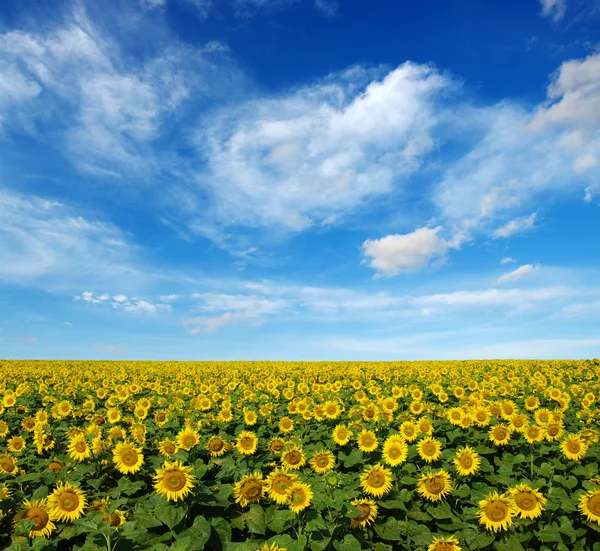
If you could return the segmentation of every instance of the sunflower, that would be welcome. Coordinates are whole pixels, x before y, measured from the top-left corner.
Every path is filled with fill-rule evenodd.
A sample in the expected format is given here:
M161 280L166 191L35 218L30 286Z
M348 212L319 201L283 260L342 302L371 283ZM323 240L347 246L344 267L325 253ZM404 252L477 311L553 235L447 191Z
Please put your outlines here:
M345 425L339 424L334 428L332 435L333 440L337 446L338 445L342 446L347 444L350 440L352 436L352 433Z
M410 442L415 441L418 437L418 431L416 425L411 421L404 421L399 428L401 434L405 441Z
M305 455L301 449L294 445L290 449L284 452L281 457L281 462L285 468L292 470L296 470L300 468L305 465L306 461Z
M288 433L294 430L294 424L292 420L288 417L284 417L279 420L278 426L279 430L283 433Z
M526 428L523 434L528 443L532 444L541 441L543 438L543 433L542 428L537 425L533 425Z
M158 443L158 450L160 454L164 457L169 457L176 453L179 449L177 445L172 439L166 438L159 442Z
M335 466L335 458L332 452L328 450L323 450L314 454L309 462L312 469L317 473L321 474L325 473L330 470Z
M52 532L56 529L49 512L46 500L36 500L31 502L26 499L24 499L13 520L13 525L15 529L21 520L29 520L35 522L29 533L29 538L40 537L49 537Z
M14 475L18 474L18 469L15 462L15 459L9 455L5 454L0 456L0 473L4 473Z
M255 433L248 431L242 431L237 438L236 447L241 454L246 455L251 455L255 453L257 449L258 439Z
M496 492L492 492L483 500L479 501L479 511L478 515L480 524L484 525L487 530L495 531L506 530L513 522L513 516L519 512L512 499L504 495L501 495Z
M192 470L191 467L183 466L180 461L171 462L165 461L164 465L160 469L156 469L156 475L154 475L154 487L157 493L166 497L168 501L174 501L183 500L190 492L195 484L196 477L189 474Z
M450 536L445 538L440 538L434 537L432 543L428 546L427 551L461 551L462 549L459 545L459 540L453 536Z
M212 436L209 440L207 444L207 448L212 458L213 457L218 457L222 456L225 452L226 443L221 437L217 436Z
M114 424L120 421L121 419L121 413L119 409L117 408L111 408L106 411L106 417L108 421L110 424Z
M276 469L268 475L265 483L268 496L275 501L278 505L282 505L288 502L288 493L293 484L298 480L298 476L284 470Z
M462 476L469 476L475 473L479 469L481 462L479 455L474 449L468 446L466 446L457 450L456 456L453 461L457 471Z
M92 456L92 451L86 440L85 435L78 435L71 439L67 451L70 458L76 461L83 461L88 458Z
M144 457L141 448L137 448L133 444L126 442L119 442L112 451L113 451L113 463L115 464L118 471L123 474L132 474L139 471L144 461Z
M26 441L22 437L18 436L13 436L7 440L7 450L12 453L21 453L25 449L26 445Z
M408 446L407 444L400 435L392 435L386 439L383 447L382 458L385 464L392 467L398 466L406 461L408 454Z
M285 445L285 441L283 439L279 438L275 437L277 438L273 438L269 441L268 446L269 450L274 454L279 455L283 449Z
M350 522L351 528L362 528L374 522L378 514L378 507L375 501L366 499L357 499L350 502L359 512L356 516L352 517Z
M50 517L54 520L67 522L75 520L83 516L86 505L86 500L84 492L76 486L70 483L59 482L54 490L48 497L47 501Z
M437 461L441 455L441 442L431 437L426 437L419 441L417 446L417 450L420 457L428 463L432 463L433 461Z
M11 493L9 488L3 485L4 486L0 486L0 502L11 497Z
M251 474L246 475L238 482L235 484L233 492L236 503L239 503L243 508L250 504L259 502L263 494L264 481L261 473L257 471Z
M586 454L588 447L586 442L578 435L568 435L562 442L560 447L563 454L567 459L575 461L580 461Z
M392 473L379 463L373 466L367 467L360 476L361 485L365 493L378 497L385 495L391 488Z
M162 427L166 425L169 420L169 416L168 411L162 410L155 412L153 419L154 418L155 423L158 427Z
M257 548L256 551L287 551L287 548L280 547L278 544L274 542L274 543L270 544L266 543L261 547Z
M290 510L295 513L299 513L309 506L314 495L309 485L301 482L295 482L290 489L288 495Z
M191 428L187 427L180 431L177 435L177 442L178 446L188 451L195 447L200 441L199 433L195 430Z
M545 425L543 431L544 439L551 442L561 438L564 433L564 425L560 422L552 422Z
M358 447L361 451L366 452L371 452L378 448L378 441L374 432L365 430L363 430L357 437L357 441Z
M506 445L509 441L511 437L512 433L511 429L507 426L502 424L497 424L490 428L488 434L489 438L494 444L498 446L502 446Z
M520 518L525 519L535 519L541 515L545 504L547 503L547 499L537 490L525 484L519 484L513 488L509 489L507 493L512 499L518 511Z
M446 497L452 490L451 479L450 475L443 469L435 473L427 474L423 474L419 480L417 489L419 494L429 500L434 502L439 501Z
M581 496L579 504L579 509L589 522L597 522L600 527L600 489L595 490L591 490Z

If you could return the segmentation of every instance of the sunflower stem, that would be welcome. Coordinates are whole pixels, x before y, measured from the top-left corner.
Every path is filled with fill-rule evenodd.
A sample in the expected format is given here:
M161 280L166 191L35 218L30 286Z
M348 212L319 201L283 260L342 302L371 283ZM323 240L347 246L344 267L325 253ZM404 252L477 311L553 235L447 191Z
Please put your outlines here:
M112 551L112 548L110 536L103 534L106 542L107 547L107 551Z
M532 482L533 480L533 445L530 445L530 476Z

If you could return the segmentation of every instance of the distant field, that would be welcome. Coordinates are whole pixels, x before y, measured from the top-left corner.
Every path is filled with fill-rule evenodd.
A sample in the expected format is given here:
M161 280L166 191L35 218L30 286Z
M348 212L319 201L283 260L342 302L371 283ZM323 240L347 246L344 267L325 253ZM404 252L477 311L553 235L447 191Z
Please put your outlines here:
M362 363L356 362L94 362L0 361L0 548L48 550L220 550L227 551L282 550L396 551L521 550L600 551L600 430L599 425L600 361L502 361Z

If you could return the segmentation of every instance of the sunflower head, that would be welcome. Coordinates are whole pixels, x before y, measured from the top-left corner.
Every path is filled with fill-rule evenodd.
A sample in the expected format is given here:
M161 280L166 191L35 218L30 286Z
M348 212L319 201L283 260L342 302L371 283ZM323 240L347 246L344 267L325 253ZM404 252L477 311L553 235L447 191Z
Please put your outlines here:
M366 499L358 499L351 502L354 508L358 511L356 515L352 517L350 522L351 528L362 528L374 522L378 513L378 508L375 501Z
M431 463L438 460L441 455L441 442L431 437L426 437L419 441L417 448L419 456L428 463Z
M288 502L288 493L294 483L298 480L298 476L285 470L276 469L266 478L266 487L268 496L280 505L284 504Z
M124 474L132 474L140 470L144 460L141 448L136 447L132 444L127 442L118 442L113 451L113 461L118 471Z
M332 469L335 465L335 458L332 452L328 450L324 450L314 454L310 461L310 465L313 470L318 473L321 474L325 473Z
M459 545L459 540L453 536L448 536L450 537L440 538L434 537L432 543L428 546L427 551L461 551L462 549Z
M264 485L265 483L260 472L257 471L251 474L246 475L235 485L233 493L237 503L244 507L250 504L259 502L263 494Z
M537 490L525 484L519 484L508 491L508 495L512 498L518 512L519 518L524 518L535 519L541 515L545 504L547 503L547 499Z
M47 501L50 514L52 518L60 521L69 522L79 518L84 515L84 509L86 505L86 500L84 492L76 486L70 483L65 483L59 482L53 492L49 496Z
M481 459L475 450L467 446L458 450L454 459L454 463L457 471L461 476L469 476L477 472L481 463Z
M440 501L449 494L452 488L450 475L442 469L439 472L430 474L423 474L418 484L418 493L430 501Z
M47 505L46 500L39 500L31 501L24 499L15 516L13 522L15 529L21 520L29 520L34 522L35 524L31 529L29 533L29 538L40 537L48 537L56 528L53 522Z
M371 467L366 468L361 475L360 480L363 490L368 494L377 497L383 496L391 490L392 482L392 475L391 471L387 469L379 463Z
M580 497L579 509L583 516L590 522L596 522L600 527L600 489L589 491Z
M190 492L194 487L196 478L189 474L191 471L191 467L183 466L180 461L171 462L165 461L164 466L156 470L154 477L154 487L157 493L166 497L168 501L174 501L183 500Z
M514 516L518 511L513 501L510 497L494 492L488 495L486 499L480 501L479 506L479 522L488 530L495 531L506 530L512 525Z
M314 495L309 485L299 482L295 482L290 489L288 495L290 508L292 512L299 513L309 506Z

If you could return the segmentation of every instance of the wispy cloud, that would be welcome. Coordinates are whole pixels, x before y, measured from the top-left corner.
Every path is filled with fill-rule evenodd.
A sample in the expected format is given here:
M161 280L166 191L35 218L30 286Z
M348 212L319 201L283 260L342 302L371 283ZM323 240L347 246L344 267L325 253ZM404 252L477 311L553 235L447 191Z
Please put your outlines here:
M515 219L508 222L493 232L493 236L497 238L507 238L519 233L533 229L538 214L534 213L529 216Z
M531 275L539 270L539 265L526 264L521 266L513 271L506 273L500 276L497 280L498 283L504 283L509 282L518 281L522 279Z
M500 262L502 265L516 262L516 259L515 259L511 257L503 257Z
M112 224L84 217L67 204L33 195L27 195L0 189L0 279L17 283L25 283L51 278L66 282L76 277L86 277L92 280L99 278L107 279L132 272L130 264L135 257L134 249L127 243L127 239L119 229Z
M555 21L559 21L564 17L566 9L567 0L540 0L542 8L542 15L545 17L551 17Z

